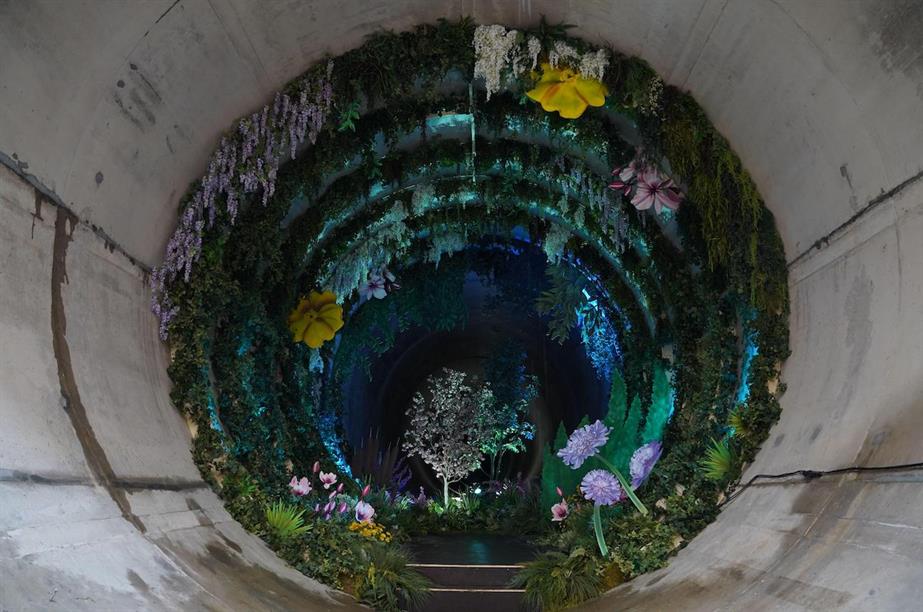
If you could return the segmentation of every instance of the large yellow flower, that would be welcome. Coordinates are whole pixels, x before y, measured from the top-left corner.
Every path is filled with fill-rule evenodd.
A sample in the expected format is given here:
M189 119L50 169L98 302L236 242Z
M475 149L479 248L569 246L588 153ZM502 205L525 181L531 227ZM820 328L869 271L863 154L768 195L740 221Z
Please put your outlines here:
M543 109L549 112L557 111L562 118L572 119L580 117L588 106L600 107L604 104L608 91L605 85L599 81L582 77L579 73L569 68L554 69L549 63L542 63L542 76L535 88L527 92L528 97L542 104Z
M302 298L297 307L288 317L289 328L296 343L302 341L312 348L318 348L325 342L333 339L337 331L343 327L343 308L336 303L335 293L328 291L321 293L312 290L307 298Z

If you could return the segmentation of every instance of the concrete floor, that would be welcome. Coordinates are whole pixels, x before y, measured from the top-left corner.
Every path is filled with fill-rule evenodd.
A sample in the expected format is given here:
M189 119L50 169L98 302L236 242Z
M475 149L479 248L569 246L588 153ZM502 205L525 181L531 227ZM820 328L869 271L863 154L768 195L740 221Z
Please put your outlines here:
M0 3L0 219L0 610L325 610L351 607L330 591L284 566L256 539L233 522L201 481L188 453L189 431L169 402L165 349L157 339L143 269L157 262L176 219L176 205L188 182L199 175L222 130L322 54L352 48L369 32L469 13L482 23L533 24L541 15L579 25L578 34L645 57L671 83L690 90L740 154L777 219L791 264L793 355L785 367L784 414L749 473L923 461L923 248L923 5L913 0L521 0L345 0L333 1L153 0L144 3L89 0L37 0ZM617 589L586 609L689 610L913 610L923 601L923 489L914 472L756 486L740 497L666 569Z

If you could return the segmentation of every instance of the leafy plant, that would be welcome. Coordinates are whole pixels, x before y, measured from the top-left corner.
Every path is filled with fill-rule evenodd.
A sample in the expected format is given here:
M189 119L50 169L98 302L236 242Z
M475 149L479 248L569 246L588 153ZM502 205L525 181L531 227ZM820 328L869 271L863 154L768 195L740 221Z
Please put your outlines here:
M578 317L578 310L586 300L582 292L586 282L575 269L566 265L549 266L546 273L550 287L540 295L536 303L536 308L540 315L549 316L549 335L561 345L566 341L572 328L576 325Z
M367 569L357 577L356 588L356 596L362 602L382 611L394 611L406 609L420 609L428 596L431 583L425 576L408 566L410 560L407 554L399 548L377 545L366 549Z
M360 105L359 101L353 101L344 108L340 115L337 130L339 132L349 131L354 132L356 131L356 125L355 123L360 117L359 111Z
M602 588L602 563L585 548L577 547L568 554L555 551L546 553L526 565L514 579L512 583L515 587L525 589L527 602L534 607L545 611L552 612L573 606L598 596Z
M271 532L280 538L285 539L291 538L302 534L310 530L311 526L304 523L304 509L299 509L295 506L280 501L278 501L265 509L265 518Z
M538 393L537 388L537 379L527 373L525 365L526 353L515 342L507 343L495 349L485 365L487 382L493 393L494 400L484 416L487 420L486 426L491 433L481 448L489 460L488 478L491 482L498 480L502 461L506 453L519 453L526 450L525 441L533 439L534 433L534 425L527 421L529 408Z
M734 474L736 467L736 462L735 453L729 445L726 440L719 441L711 439L704 458L700 461L700 465L704 472L705 477L716 482L722 482L730 479Z

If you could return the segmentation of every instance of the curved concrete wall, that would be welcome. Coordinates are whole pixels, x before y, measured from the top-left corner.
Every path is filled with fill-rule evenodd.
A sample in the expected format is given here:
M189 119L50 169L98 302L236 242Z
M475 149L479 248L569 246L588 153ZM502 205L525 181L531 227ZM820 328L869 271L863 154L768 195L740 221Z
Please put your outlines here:
M793 356L786 365L783 417L748 474L923 461L923 271L923 58L923 7L911 0L704 0L338 1L157 0L144 3L37 1L0 3L0 216L0 606L4 610L246 609L330 609L355 606L285 566L227 516L217 498L202 483L188 453L189 431L169 402L165 348L157 341L142 270L158 261L187 183L201 173L221 130L265 101L272 91L326 52L343 52L380 27L400 29L443 16L473 15L481 23L535 24L540 15L578 25L580 34L646 58L672 83L690 90L740 154L776 216L791 263ZM913 471L760 485L745 492L666 569L615 590L590 609L807 609L900 610L917 608L923 592L923 487Z

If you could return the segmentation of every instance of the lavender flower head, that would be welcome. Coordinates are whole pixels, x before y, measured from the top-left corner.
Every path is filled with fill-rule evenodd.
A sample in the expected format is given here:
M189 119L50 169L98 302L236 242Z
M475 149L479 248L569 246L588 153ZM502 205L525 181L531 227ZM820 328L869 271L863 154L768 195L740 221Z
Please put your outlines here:
M662 452L662 444L658 441L652 441L638 448L631 457L630 464L631 486L634 489L641 485L651 472L654 466L661 456Z
M600 448L607 443L610 430L598 419L596 422L574 431L571 435L565 447L557 452L557 456L562 458L563 462L574 469L578 468L590 457L596 454Z
M620 501L623 495L622 489L616 477L611 473L605 470L599 469L589 471L581 482L581 488L586 499L600 505L612 505Z

